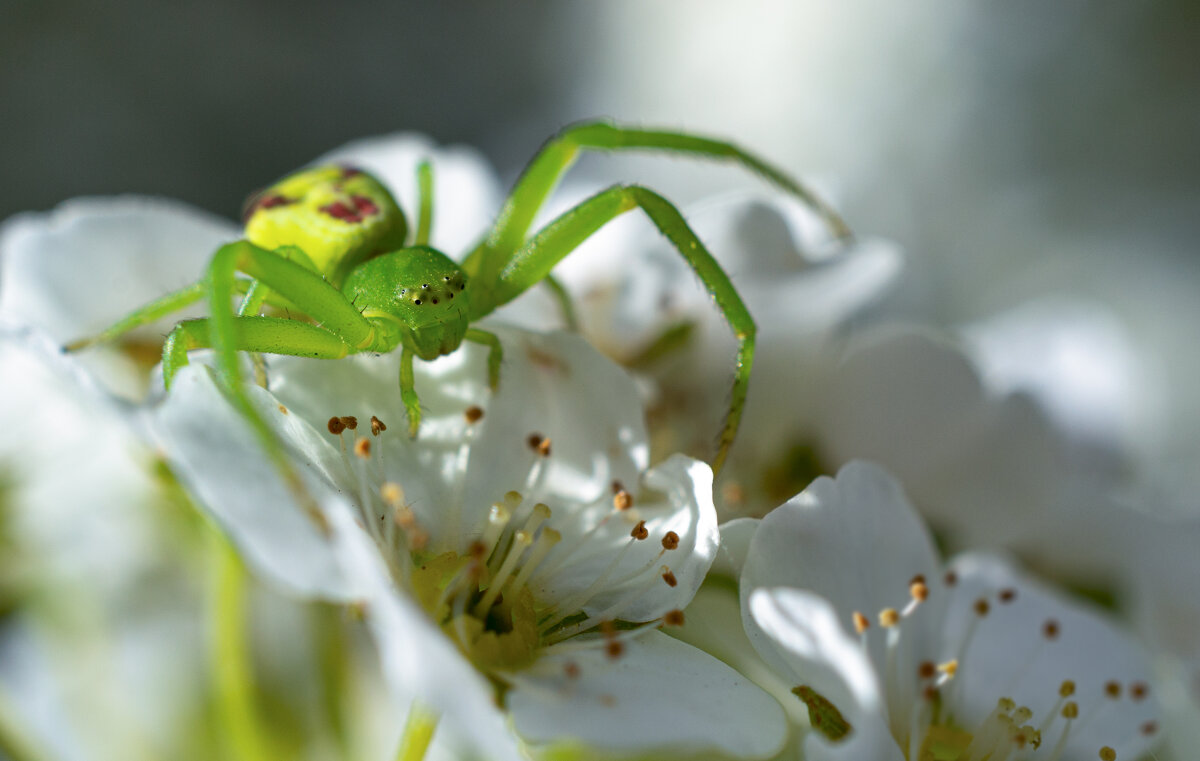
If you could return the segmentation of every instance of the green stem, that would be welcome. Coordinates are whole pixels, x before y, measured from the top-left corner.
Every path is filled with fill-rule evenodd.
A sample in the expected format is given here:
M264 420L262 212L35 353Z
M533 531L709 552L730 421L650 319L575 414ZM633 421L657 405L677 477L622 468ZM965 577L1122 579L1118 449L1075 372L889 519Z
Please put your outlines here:
M355 755L351 750L351 735L346 708L346 703L354 692L353 673L348 662L352 652L340 611L325 604L313 604L309 606L315 635L320 681L320 698L328 723L328 728L343 759L351 759Z
M414 700L410 708L401 740L394 761L423 761L436 729L440 717L418 700Z
M257 690L251 670L245 604L248 576L236 552L226 539L214 533L212 548L214 567L210 613L212 629L210 654L219 721L224 728L235 759L239 761L265 761L271 758L254 697Z

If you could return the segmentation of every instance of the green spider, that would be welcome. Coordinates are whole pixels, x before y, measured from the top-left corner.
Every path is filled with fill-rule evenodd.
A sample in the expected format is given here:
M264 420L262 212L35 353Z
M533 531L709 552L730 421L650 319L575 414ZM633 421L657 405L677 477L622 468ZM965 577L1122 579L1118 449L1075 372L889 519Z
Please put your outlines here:
M106 341L207 297L211 317L179 322L164 342L162 368L168 388L193 349L213 348L223 391L274 450L274 440L244 394L238 351L334 359L361 352L384 353L401 348L399 385L412 436L418 433L422 410L414 387L413 358L431 360L454 351L466 340L489 347L488 376L493 389L498 384L503 349L495 334L470 326L544 279L569 309L565 293L551 278L552 267L608 222L631 209L640 208L693 268L730 325L738 343L731 399L712 468L718 472L736 435L746 397L755 348L755 323L727 276L671 203L645 186L616 185L587 198L530 236L533 218L581 150L653 149L735 161L814 208L839 238L850 235L842 219L817 197L780 171L729 143L674 132L626 128L601 121L570 126L548 141L528 165L504 203L489 234L460 263L427 245L430 226L432 173L427 163L419 167L420 207L414 242L407 246L408 225L404 214L383 184L360 170L328 165L295 173L253 197L247 205L244 239L222 246L213 256L204 279L143 306L98 335L67 345L68 352ZM266 304L287 309L288 319L258 314ZM245 292L235 315L233 296Z

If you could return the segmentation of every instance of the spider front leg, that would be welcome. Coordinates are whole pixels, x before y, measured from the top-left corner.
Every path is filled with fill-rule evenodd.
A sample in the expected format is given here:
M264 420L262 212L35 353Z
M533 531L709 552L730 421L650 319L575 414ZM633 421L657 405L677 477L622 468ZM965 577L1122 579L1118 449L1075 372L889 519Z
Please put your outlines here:
M294 320L260 316L248 317L234 317L232 343L237 351L276 354L323 359L338 359L348 355L351 349L334 333L319 327ZM170 387L180 369L189 364L187 352L212 347L212 321L206 318L198 318L178 323L164 342L162 364L165 385Z
M736 435L745 403L754 354L756 329L753 319L726 274L690 228L680 213L670 202L647 188L632 185L612 187L584 201L545 226L514 254L500 273L494 294L496 306L507 303L545 277L558 262L611 220L635 208L641 208L664 236L673 244L701 280L732 329L738 345L730 404L713 463L714 474L720 471Z
M813 209L824 221L834 235L840 238L850 238L850 229L837 213L815 193L771 164L729 142L671 131L628 128L605 122L589 122L568 127L549 140L529 163L506 200L488 237L469 256L463 267L469 273L491 283L525 241L534 217L582 150L655 150L733 162L746 168Z
M76 352L98 344L111 342L136 328L148 324L201 300L205 293L205 282L199 281L167 294L141 307L95 335L76 340L63 346L63 352Z
M65 345L62 349L69 353L80 351L95 345L112 342L136 328L149 324L202 300L206 294L207 286L205 280L200 280L156 299L131 312L97 334L79 339ZM239 308L238 315L256 315L272 295L270 289L260 282L256 281L237 281L235 288L246 293ZM298 247L288 246L274 251L277 255L296 261L311 269L316 270L310 258Z
M339 356L366 350L390 351L394 346L379 347L374 325L363 317L344 295L311 269L286 257L289 251L272 252L243 240L224 246L217 251L209 265L207 279L210 317L204 324L208 329L207 343L214 351L223 390L229 400L249 424L281 470L295 486L298 482L273 433L251 404L244 388L237 354L244 350L318 357L326 353ZM238 317L233 314L232 298L237 286L236 272L241 272L258 281L321 325L319 329L296 321L262 317ZM186 343L181 344L195 328L185 328L166 349L164 376L169 380L186 359ZM193 334L190 342L204 344L204 340ZM311 350L314 344L325 349Z
M499 337L492 333L481 329L471 328L466 331L464 338L465 340L485 346L489 349L487 362L489 386L493 392L498 388L501 365L503 358L503 351Z

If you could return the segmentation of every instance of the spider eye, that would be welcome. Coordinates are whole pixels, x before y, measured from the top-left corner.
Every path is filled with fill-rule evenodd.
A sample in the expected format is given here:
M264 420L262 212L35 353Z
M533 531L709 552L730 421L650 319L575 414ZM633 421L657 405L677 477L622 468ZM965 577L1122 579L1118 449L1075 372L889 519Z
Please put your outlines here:
M414 299L412 303L415 305L420 305L423 303L421 299L417 298L418 299Z

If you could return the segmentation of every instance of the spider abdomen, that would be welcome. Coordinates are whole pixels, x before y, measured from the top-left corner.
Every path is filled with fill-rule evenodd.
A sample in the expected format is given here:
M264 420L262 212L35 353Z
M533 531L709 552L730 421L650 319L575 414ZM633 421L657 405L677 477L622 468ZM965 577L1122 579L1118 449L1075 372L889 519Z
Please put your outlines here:
M292 174L251 197L244 210L245 235L247 240L269 250L285 245L298 246L308 255L320 273L336 287L353 267L377 252L393 250L403 245L407 232L407 221L389 191L371 175L350 167L324 166Z

